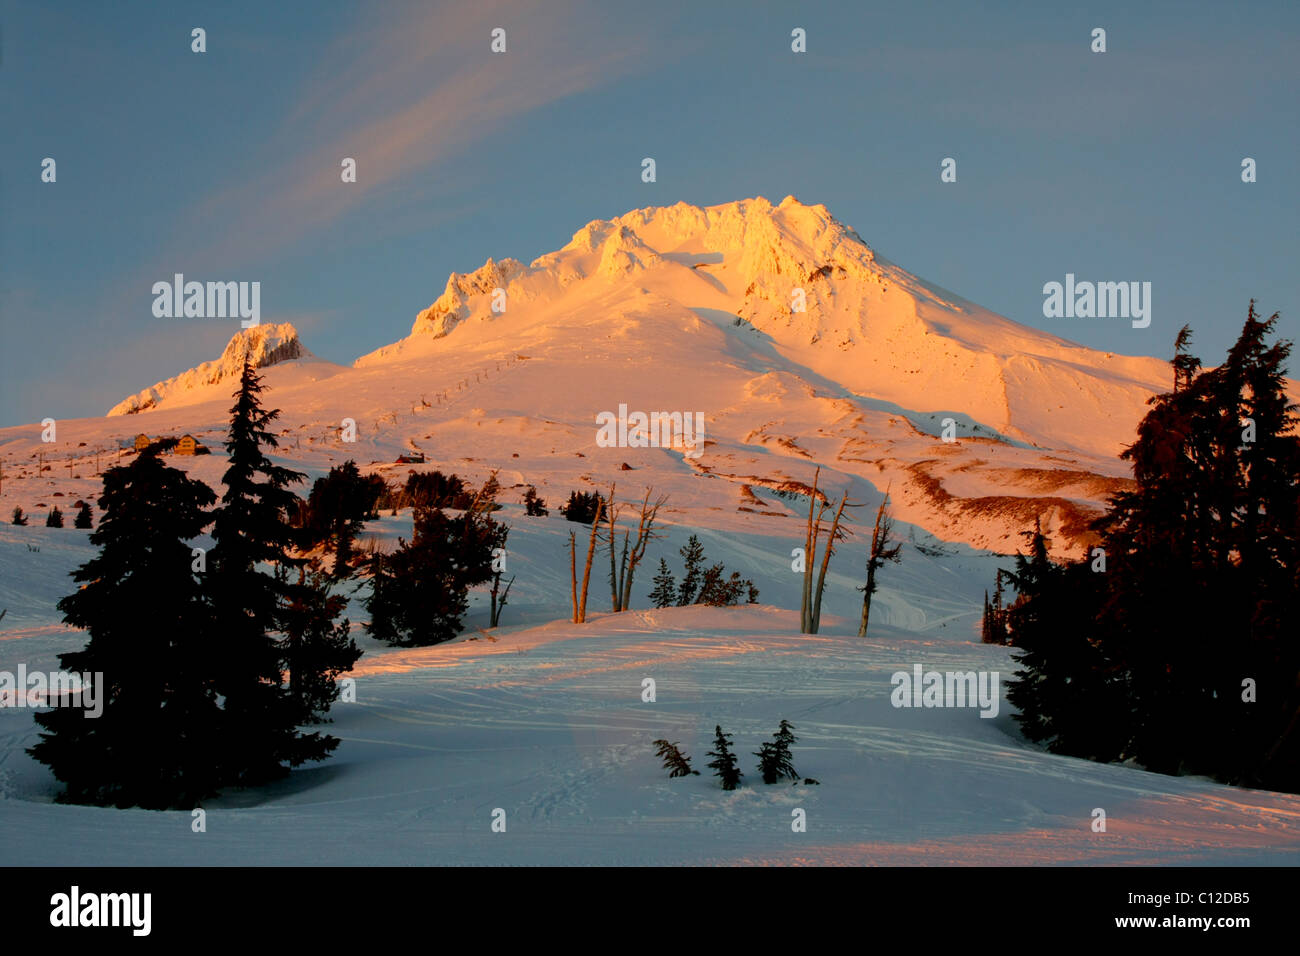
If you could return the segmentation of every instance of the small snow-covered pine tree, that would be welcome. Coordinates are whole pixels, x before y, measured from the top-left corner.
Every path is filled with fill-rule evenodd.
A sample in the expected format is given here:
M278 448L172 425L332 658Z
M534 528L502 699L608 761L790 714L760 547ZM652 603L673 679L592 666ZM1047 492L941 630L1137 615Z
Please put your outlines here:
M684 560L684 576L678 588L676 605L683 606L695 603L700 587L703 574L702 567L705 559L702 545L696 535L691 535L687 543L679 552Z
M673 778L690 775L699 775L698 771L691 769L689 762L689 756L682 754L676 742L669 742L664 739L659 739L653 742L657 749L655 754L664 760L664 769L670 770L669 777Z
M788 721L783 719L780 723L778 732L774 736L774 742L762 743L760 751L753 754L760 758L759 769L765 784L774 784L785 778L797 781L798 775L793 766L789 746L799 739L792 733L793 727Z
M665 560L661 558L659 564L659 569L653 579L654 587L649 596L655 607L660 608L672 606L676 599L676 587L675 578L669 570Z
M715 725L715 734L714 751L710 751L707 755L717 758L711 762L707 766L715 770L715 774L721 778L723 790L735 790L744 774L737 768L737 757L730 751L729 741L733 735L723 734L719 725Z

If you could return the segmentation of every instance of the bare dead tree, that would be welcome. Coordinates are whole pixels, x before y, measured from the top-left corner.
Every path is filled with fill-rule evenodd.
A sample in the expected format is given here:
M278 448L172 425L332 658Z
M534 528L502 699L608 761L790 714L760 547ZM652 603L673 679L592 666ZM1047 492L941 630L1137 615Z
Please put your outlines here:
M845 508L860 506L851 502L846 492L836 507L818 490L820 467L815 470L809 506L809 513L806 528L804 555L804 575L801 602L801 633L818 633L821 605L829 563L835 552L835 542L845 539L849 533L843 526ZM814 586L814 572L824 516L833 506L835 509L819 571Z
M605 510L606 519L608 524L607 539L608 537L610 568L609 577L612 599L612 612L620 612L620 591L617 571L616 546L617 534L615 524L619 510L615 502L615 493L616 485L612 484Z
M817 634L819 629L822 599L825 585L825 580L830 561L835 551L835 542L846 539L850 533L847 528L841 526L842 517L846 507L857 507L857 504L851 503L846 491L837 507L828 536L818 577L811 617L811 627L809 633Z
M490 627L494 628L498 626L501 612L507 603L508 592L516 577L513 575L498 599L498 591L502 574L501 572L496 572L491 593L490 620Z
M574 532L570 530L570 541L569 543L571 575L571 597L572 619L575 623L579 623L578 612L576 566L576 541Z
M586 607L593 560L598 538L604 503L598 496L596 511L592 523L579 601L577 607L576 623L585 623Z
M630 532L624 529L622 548L617 564L617 578L615 574L615 568L612 561L611 566L612 607L614 612L620 612L625 609L622 602L623 584L627 568ZM611 541L611 560L613 557L613 545Z
M866 637L872 596L877 589L876 574L886 561L898 563L901 559L902 542L891 545L893 522L888 510L889 495L888 490L878 510L872 535L866 570L866 582L859 590L863 590L863 603L858 637Z
M820 466L815 471L813 486L810 495L809 512L806 530L804 553L804 578L802 583L801 606L801 633L811 633L811 610L816 541L820 531L821 520L828 506L827 502L819 496L818 487Z
M660 496L652 506L649 499L653 489L648 488L641 506L636 539L631 551L621 583L622 590L620 604L620 611L629 609L632 585L635 571L643 559L650 540L661 537L653 530L658 511L667 500L667 495Z

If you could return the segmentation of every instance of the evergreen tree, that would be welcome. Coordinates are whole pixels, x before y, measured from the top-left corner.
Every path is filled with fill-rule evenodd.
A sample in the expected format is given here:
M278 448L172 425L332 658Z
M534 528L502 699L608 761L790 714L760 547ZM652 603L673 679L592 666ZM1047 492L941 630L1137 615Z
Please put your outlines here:
M56 506L52 506L47 515L46 527L62 528L64 525L64 519L62 511Z
M192 561L189 540L200 534L209 519L204 511L216 498L207 486L162 463L154 450L146 450L127 464L104 472L100 522L89 539L100 551L72 575L81 586L58 603L64 622L89 633L84 649L59 655L63 670L92 676L93 697L82 695L83 707L96 698L103 713L89 720L81 708L64 706L34 715L44 732L29 752L66 785L61 801L152 808L189 808L217 791L223 782L218 760L223 721L211 675L216 634Z
M732 572L729 578L724 578L725 569L721 563L717 563L705 571L695 603L713 606L735 606L748 588L757 596L751 581L741 579L738 572Z
M1135 488L1114 496L1107 514L1095 524L1100 540L1097 562L1049 568L1034 554L1012 576L1020 595L1006 611L1010 641L1025 652L1008 697L1021 708L1026 732L1066 754L1134 759L1152 771L1208 774L1228 782L1300 791L1300 641L1300 478L1300 437L1284 383L1290 342L1270 342L1278 316L1262 320L1251 303L1241 334L1221 367L1206 370L1187 350L1190 332L1180 331L1172 363L1174 391L1156 397L1123 458L1132 464Z
M226 488L214 516L211 534L215 544L208 556L207 591L222 634L221 648L213 654L220 665L216 690L225 698L222 746L217 758L225 778L243 785L256 785L284 775L290 766L325 758L338 744L337 738L297 731L302 709L282 680L283 653L278 637L284 608L291 601L284 575L276 575L275 567L291 568L301 563L289 555L295 534L287 518L295 512L297 498L288 488L305 476L273 463L262 449L278 446L270 426L280 413L261 407L262 381L248 361L244 362L225 446L230 461L222 480Z
M523 499L527 516L547 516L549 512L545 505L545 501L538 496L536 486L529 485L526 490Z
M760 757L759 770L765 784L774 784L785 778L797 781L799 777L792 764L790 746L798 740L793 733L793 728L788 721L782 719L773 742L764 742L754 756Z
M500 484L497 477L497 472L493 470L479 492L475 505L479 510L488 511L499 510L500 506L496 504L496 498L500 491Z
M286 588L286 604L281 613L282 638L280 642L283 671L288 674L288 692L298 712L298 721L304 725L328 722L327 712L338 695L337 676L349 671L362 653L350 635L350 624L346 618L338 620L347 605L344 597L330 594L328 578L315 572L308 576L306 569L299 567L298 582Z
M308 547L320 542L329 542L334 553L333 572L336 579L349 576L354 541L368 517L374 515L377 501L388 490L382 478L376 475L362 476L355 461L349 460L342 465L332 467L328 474L315 482L303 508Z
M27 525L27 518L23 510L20 506L15 506L12 513L12 524L23 526Z
M560 514L570 521L590 525L595 519L598 507L602 506L603 499L597 492L587 493L572 491L566 504L560 508Z
M685 545L679 551L684 560L684 575L678 589L677 606L685 606L694 603L699 592L702 579L702 567L705 559L702 546L696 535L692 534Z
M391 560L382 552L376 551L366 564L371 578L371 590L362 601L371 619L363 627L372 638L396 645L401 639L396 624L395 577Z
M649 596L650 600L656 608L664 608L674 604L676 597L676 590L675 579L669 570L665 560L661 558L659 562L659 569L653 579L654 587Z
M473 499L473 495L460 477L454 474L445 475L439 471L429 472L413 472L409 474L401 494L395 496L394 503L404 507L436 507L463 510L469 507Z
M78 509L74 521L74 527L80 529L92 529L93 523L91 507L88 502L82 501L78 503Z
M729 744L733 735L723 733L719 725L715 725L715 733L714 750L706 754L715 758L707 766L715 771L715 775L721 778L723 790L735 790L743 776L737 765L737 759L735 754L731 752Z
M1127 719L1119 689L1108 676L1109 665L1098 644L1089 639L1096 633L1095 617L1102 581L1086 564L1058 565L1049 559L1047 540L1037 523L1033 531L1024 533L1029 542L1028 555L1017 555L1015 572L1000 572L1014 587L1018 596L1005 611L1018 668L1008 686L1007 698L1020 711L1014 716L1028 740L1045 743L1051 751L1104 760L1114 760L1124 747ZM1088 701L1087 707L1075 707L1075 698ZM1002 626L995 616L991 625L995 630Z
M865 637L868 631L871 601L878 588L877 575L887 562L901 562L902 542L892 543L893 520L889 510L889 496L887 492L879 507L874 526L868 554L865 583L859 588L863 593L863 601L858 636Z
M671 743L664 739L660 739L653 742L657 749L655 754L664 760L664 769L670 770L669 779L690 775L699 775L699 772L690 768L688 756L681 753L676 742Z
M459 633L468 604L468 589L492 580L492 550L502 546L508 529L474 507L451 518L441 508L417 507L414 520L414 536L410 542L400 538L398 550L384 557L372 571L373 587L366 607L371 615L370 634L401 646L423 646L448 641Z

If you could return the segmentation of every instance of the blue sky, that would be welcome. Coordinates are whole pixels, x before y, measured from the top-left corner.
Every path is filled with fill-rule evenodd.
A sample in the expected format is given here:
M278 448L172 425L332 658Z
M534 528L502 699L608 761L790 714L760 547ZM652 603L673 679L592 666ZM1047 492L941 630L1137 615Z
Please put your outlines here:
M1283 336L1300 340L1300 271L1297 267L1300 3L1097 4L626 2L354 4L0 2L0 424L99 414L128 394L218 355L238 320L154 318L151 284L180 272L193 279L261 281L262 322L293 321L314 353L342 363L407 334L414 315L440 295L449 272L474 270L489 257L528 260L559 247L584 223L648 205L725 202L757 195L823 203L884 256L917 275L1008 317L1108 351L1166 356L1177 328L1192 323L1200 356L1214 364L1238 333L1251 295L1266 313L1281 310ZM1122 320L1044 318L1042 286L1070 272L1080 279L1151 281L1154 321L1143 331ZM339 182L342 157L358 159L358 184ZM489 31L506 28L508 52L491 55ZM958 182L940 183L940 160L957 158ZM640 159L656 158L658 182L641 183ZM808 53L790 52L792 28L807 30ZM1107 29L1107 53L1090 52L1092 28ZM191 53L190 30L207 30L207 53ZM42 158L57 160L57 183L41 183ZM1257 160L1258 182L1242 184L1240 162Z

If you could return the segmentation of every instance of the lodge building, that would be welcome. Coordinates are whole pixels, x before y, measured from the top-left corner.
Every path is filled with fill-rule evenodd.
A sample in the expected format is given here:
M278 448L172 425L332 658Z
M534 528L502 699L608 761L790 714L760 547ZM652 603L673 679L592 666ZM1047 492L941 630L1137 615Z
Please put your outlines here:
M150 438L146 433L140 433L134 439L134 449L138 452L143 450L152 444L160 442L167 442L174 445L175 454L186 455L197 455L203 447L191 434L186 433L178 439L170 439L166 436L157 436Z

